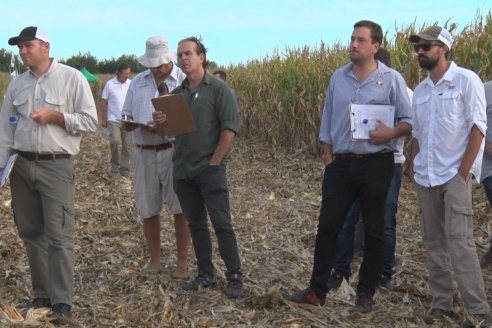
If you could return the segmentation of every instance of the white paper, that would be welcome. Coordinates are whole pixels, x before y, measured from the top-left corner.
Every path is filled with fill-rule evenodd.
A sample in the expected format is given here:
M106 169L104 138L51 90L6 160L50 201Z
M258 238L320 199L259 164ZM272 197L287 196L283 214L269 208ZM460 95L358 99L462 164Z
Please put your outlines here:
M5 166L2 171L0 177L0 188L3 188L7 183L8 178L13 167L15 163L15 161L18 155L17 153L10 155Z
M350 104L349 110L352 139L357 140L366 140L371 139L370 132L377 129L377 120L381 120L386 125L392 128L394 127L394 119L395 107L392 105L372 105Z

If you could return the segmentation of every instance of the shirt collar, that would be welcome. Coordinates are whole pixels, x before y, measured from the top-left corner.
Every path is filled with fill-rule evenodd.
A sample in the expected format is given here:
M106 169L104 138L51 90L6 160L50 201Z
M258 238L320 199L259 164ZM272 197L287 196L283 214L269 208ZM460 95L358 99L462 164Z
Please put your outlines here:
M377 78L381 77L386 74L387 74L392 70L377 59L377 65L378 63L376 70L371 73L368 78L363 82L368 82L376 79ZM353 63L349 62L344 68L343 67L345 75L350 76L355 79L356 79L353 73L352 74Z
M215 79L215 77L214 77L208 73L206 73L204 77L201 82L200 81L199 87L203 84L209 85L211 83L211 79ZM182 85L183 87L189 90L189 84L188 77L187 77L183 80Z
M454 61L451 61L450 65L448 69L444 74L442 78L441 78L435 86L434 83L433 83L429 74L423 82L426 85L428 85L432 87L439 85L444 82L452 82L456 74L457 66Z
M173 67L170 73L165 79L166 80L168 80L170 78L176 81L178 81L179 76L178 76L179 74L177 66L173 63ZM143 72L145 78L149 78L154 79L150 68Z

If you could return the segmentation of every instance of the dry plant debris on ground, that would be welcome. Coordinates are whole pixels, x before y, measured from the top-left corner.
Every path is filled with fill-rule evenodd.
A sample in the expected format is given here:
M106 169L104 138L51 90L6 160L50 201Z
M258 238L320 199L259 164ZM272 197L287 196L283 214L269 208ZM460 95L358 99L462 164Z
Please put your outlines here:
M300 150L288 152L274 149L269 145L239 137L231 154L228 166L232 211L242 259L246 290L244 298L232 301L225 296L224 266L219 256L214 237L214 259L220 280L218 288L191 293L180 290L181 281L171 277L176 264L174 231L171 216L164 210L162 217L162 259L166 270L160 275L145 274L140 270L147 260L146 248L134 203L130 179L108 173L109 153L107 141L101 140L98 134L84 135L80 154L76 157L77 185L76 207L77 229L74 308L72 321L61 326L70 327L354 327L421 327L425 325L421 318L429 306L431 298L426 284L425 253L420 239L415 191L408 179L404 179L399 202L395 276L393 291L377 292L375 311L365 315L349 314L348 309L354 301L355 275L351 282L330 293L325 307L300 306L284 301L282 292L306 288L312 267L314 244L320 200L321 174L321 163L319 159ZM10 206L10 193L6 190L1 194L0 249L0 303L15 305L31 298L30 275L23 244L17 235ZM473 190L476 217L475 234L479 254L486 250L486 237L490 227L490 212L482 188L477 185ZM461 299L456 294L455 311L461 317L438 324L433 327L458 327L463 315ZM492 295L492 269L485 271L487 294ZM2 317L0 326L15 326ZM353 269L358 267L360 259L353 262ZM40 322L40 326L49 327L49 324ZM197 273L193 260L192 272Z

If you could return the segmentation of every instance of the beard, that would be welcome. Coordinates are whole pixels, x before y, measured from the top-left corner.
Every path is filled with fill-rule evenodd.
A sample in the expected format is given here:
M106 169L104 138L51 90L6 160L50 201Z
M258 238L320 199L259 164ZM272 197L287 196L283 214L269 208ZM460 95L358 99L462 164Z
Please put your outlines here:
M418 58L420 67L429 71L430 71L437 66L438 60L439 59L432 59L428 57L423 56L419 56Z

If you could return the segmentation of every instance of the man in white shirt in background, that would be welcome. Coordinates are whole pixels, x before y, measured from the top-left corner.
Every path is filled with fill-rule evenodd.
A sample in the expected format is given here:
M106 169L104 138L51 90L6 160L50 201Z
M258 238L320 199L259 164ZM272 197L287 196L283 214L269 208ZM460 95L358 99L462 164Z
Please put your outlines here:
M131 132L124 130L121 123L117 121L122 118L121 114L126 95L131 81L129 78L131 73L131 69L127 63L122 63L118 65L115 77L107 81L101 95L100 105L101 113L101 128L109 128L110 136L110 147L111 157L110 161L111 165L111 173L119 173L125 177L129 177L130 161L130 155L132 148L132 137Z

